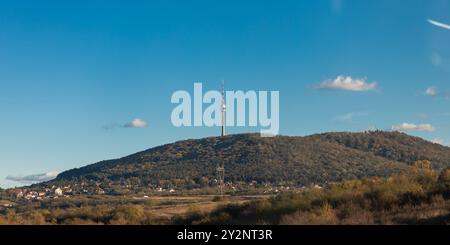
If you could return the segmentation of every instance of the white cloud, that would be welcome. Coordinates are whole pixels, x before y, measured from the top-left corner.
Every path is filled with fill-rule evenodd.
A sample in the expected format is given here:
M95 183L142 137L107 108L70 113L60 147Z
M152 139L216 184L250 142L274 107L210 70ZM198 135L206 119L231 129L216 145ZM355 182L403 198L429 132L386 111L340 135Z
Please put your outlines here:
M450 25L440 22L434 20L428 19L427 21L433 25L438 27L450 30Z
M375 82L371 83L367 83L366 79L355 79L349 76L338 76L336 79L332 80L326 80L320 83L320 84L314 87L317 89L338 90L354 91L358 92L369 91L375 90L377 87L377 83Z
M425 92L425 95L430 96L436 96L438 92L437 93L437 88L434 86L427 88Z
M436 86L432 86L432 87L427 88L424 93L424 95L432 97L437 97L449 99L450 97L450 91L445 91L439 90Z
M138 118L136 118L132 120L131 121L124 124L113 123L105 125L104 124L101 128L105 130L113 130L119 128L143 128L148 126L148 123L142 119Z
M7 176L6 179L11 181L18 182L24 184L30 184L48 181L53 179L56 178L59 173L60 172L55 171L51 171L51 172L41 174L37 174L22 176Z
M436 130L431 124L422 124L418 125L410 123L403 123L401 124L392 126L392 130L399 131L423 131L432 132Z
M143 128L147 126L147 122L139 118L136 118L129 122L124 125L123 127L130 128Z

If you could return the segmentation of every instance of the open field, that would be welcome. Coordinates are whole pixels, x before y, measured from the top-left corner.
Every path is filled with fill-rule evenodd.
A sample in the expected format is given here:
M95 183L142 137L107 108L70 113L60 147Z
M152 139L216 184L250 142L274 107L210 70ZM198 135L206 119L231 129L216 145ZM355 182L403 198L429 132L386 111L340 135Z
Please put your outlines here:
M182 216L188 213L201 211L202 212L211 212L219 208L229 205L241 205L250 202L260 200L269 199L272 195L247 195L237 196L227 195L222 198L214 195L166 195L144 196L132 196L84 195L82 196L70 197L37 201L24 201L14 202L7 200L0 200L2 207L0 214L0 224L89 224L93 223L100 224L132 224L141 223L143 218L146 224L170 224L175 217Z
M224 206L230 204L243 204L250 201L265 199L271 197L267 195L245 196L225 196L223 200L217 200L217 196L209 195L201 195L199 196L157 196L149 198L150 201L155 204L149 207L149 209L156 217L163 218L171 218L176 215L182 215L190 210L195 209L201 210L205 212L211 212L219 207Z

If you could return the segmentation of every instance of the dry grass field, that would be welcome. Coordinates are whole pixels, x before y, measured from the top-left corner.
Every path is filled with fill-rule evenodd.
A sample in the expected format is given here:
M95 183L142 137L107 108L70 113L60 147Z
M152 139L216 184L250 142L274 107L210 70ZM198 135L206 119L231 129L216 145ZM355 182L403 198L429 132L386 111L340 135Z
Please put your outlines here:
M161 218L170 219L176 215L181 215L193 210L200 210L203 212L210 212L222 206L230 204L242 204L251 201L265 199L271 197L268 195L242 196L226 196L222 199L216 197L218 196L208 195L200 195L198 196L159 196L149 197L148 199L151 203L155 203L147 209L156 216L154 217Z

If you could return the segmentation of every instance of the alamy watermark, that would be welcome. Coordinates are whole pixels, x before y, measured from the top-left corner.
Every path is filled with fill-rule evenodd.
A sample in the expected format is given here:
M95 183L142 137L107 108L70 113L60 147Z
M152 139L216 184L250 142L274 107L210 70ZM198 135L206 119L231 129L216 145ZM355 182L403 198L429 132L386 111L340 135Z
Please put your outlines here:
M220 91L211 90L204 93L202 83L194 83L193 97L188 91L182 90L174 92L171 98L171 102L178 105L173 110L171 116L172 124L176 127L198 127L205 126L207 127L222 126L222 114L225 113L224 124L228 127L260 127L260 132L262 136L267 137L279 135L279 91L256 91L252 90L248 91L224 91L223 96Z

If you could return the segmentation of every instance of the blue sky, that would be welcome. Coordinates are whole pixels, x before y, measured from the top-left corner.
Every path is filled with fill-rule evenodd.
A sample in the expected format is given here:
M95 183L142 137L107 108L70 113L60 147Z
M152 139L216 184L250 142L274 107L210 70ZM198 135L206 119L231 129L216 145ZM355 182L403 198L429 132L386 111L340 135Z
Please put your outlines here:
M169 102L174 90L193 90L193 82L203 82L205 89L219 89L222 78L229 90L280 90L280 133L284 135L305 135L329 131L359 131L373 128L384 129L400 128L413 135L450 144L450 75L450 30L430 24L427 19L450 24L450 1L356 0L283 1L113 1L19 1L0 2L0 186L21 185L5 178L60 171L107 159L119 157L155 146L183 139L217 135L217 128L174 128L169 118L174 105ZM138 118L145 122L147 127L133 127L132 120ZM231 133L260 130L251 128L231 128ZM348 84L364 91L348 91Z

